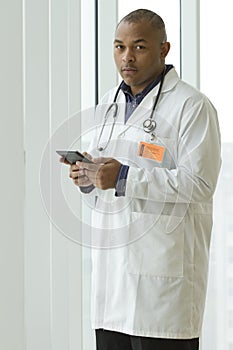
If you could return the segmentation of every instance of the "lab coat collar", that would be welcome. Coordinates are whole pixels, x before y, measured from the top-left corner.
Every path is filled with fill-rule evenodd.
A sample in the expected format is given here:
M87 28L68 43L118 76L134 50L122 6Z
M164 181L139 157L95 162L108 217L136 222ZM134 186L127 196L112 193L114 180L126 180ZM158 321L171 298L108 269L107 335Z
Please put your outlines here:
M174 88L174 87L177 83L179 81L179 77L174 67L166 74L164 81L161 93L162 94L167 92ZM159 88L159 84L158 84L145 96L140 105L144 104L148 104L148 100L152 99L151 98L151 96L156 96L158 92ZM123 103L125 102L125 96L123 92L121 90L119 93L118 102Z
M136 123L142 120L142 119L148 112L152 108L159 89L159 84L157 84L144 98L140 104L135 110L130 117L125 125L128 129L129 125L133 125ZM174 67L166 74L164 81L161 93L161 95L168 92L173 89L178 82L179 81L179 77ZM119 104L124 104L125 102L125 97L124 93L120 90L118 101ZM158 103L158 109L159 107L159 101Z

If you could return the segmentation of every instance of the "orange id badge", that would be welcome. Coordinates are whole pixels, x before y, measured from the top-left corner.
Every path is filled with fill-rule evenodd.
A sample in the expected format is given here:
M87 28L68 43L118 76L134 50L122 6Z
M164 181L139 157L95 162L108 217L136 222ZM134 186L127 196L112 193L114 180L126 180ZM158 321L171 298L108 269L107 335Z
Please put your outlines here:
M137 155L142 157L150 159L159 162L160 164L163 160L164 155L165 151L165 147L162 146L157 144L152 144L141 141L139 145Z

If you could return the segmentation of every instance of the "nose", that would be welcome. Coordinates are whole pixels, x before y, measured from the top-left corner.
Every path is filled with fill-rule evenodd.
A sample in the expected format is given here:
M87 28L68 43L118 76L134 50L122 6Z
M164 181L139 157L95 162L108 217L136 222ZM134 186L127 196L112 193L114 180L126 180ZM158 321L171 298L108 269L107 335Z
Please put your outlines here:
M135 57L132 50L130 48L126 48L124 52L122 57L122 61L127 63L128 62L133 62L135 61Z

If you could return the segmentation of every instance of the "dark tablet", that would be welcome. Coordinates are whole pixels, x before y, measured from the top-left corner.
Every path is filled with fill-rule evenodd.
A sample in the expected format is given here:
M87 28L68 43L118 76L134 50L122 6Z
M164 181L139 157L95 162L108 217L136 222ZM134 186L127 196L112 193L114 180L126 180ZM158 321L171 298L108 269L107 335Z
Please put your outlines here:
M82 155L79 151L63 150L57 150L56 152L61 156L65 158L70 164L75 164L77 160L78 161L81 161L91 163L93 162L91 161Z

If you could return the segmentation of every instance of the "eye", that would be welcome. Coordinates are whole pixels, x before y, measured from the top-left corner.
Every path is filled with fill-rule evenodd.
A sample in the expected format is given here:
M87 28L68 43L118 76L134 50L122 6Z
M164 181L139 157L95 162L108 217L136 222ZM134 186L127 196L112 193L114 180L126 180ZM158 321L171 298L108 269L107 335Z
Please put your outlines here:
M145 46L139 45L137 45L136 48L136 50L141 50L145 49Z
M117 44L116 46L115 44L115 49L119 50L123 50L124 48L124 46L119 44Z

